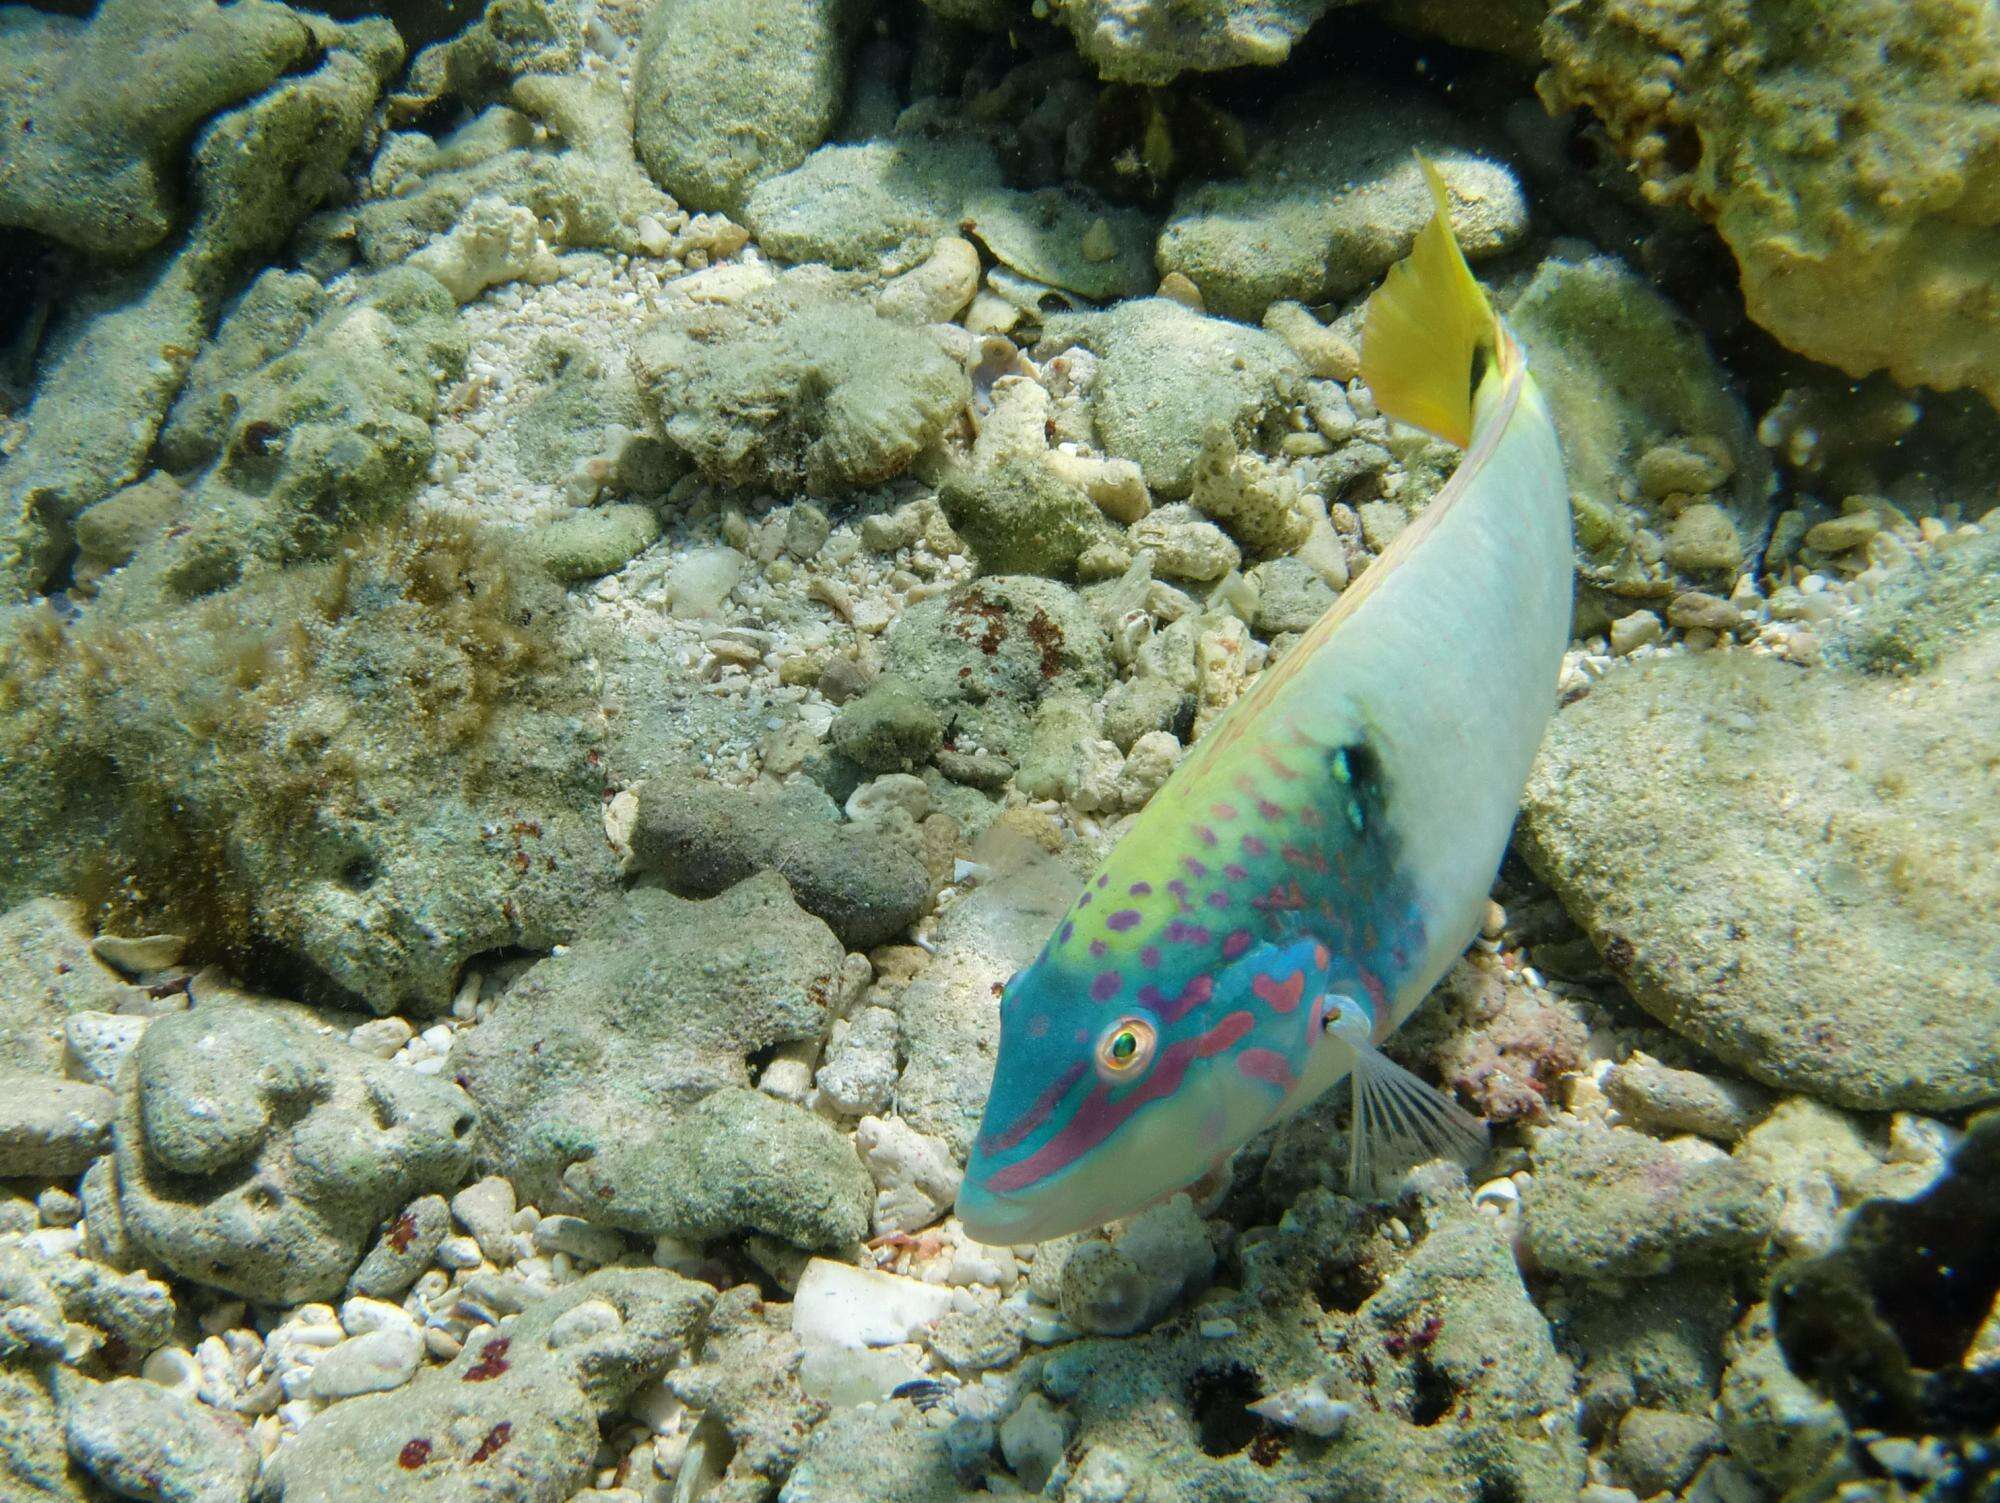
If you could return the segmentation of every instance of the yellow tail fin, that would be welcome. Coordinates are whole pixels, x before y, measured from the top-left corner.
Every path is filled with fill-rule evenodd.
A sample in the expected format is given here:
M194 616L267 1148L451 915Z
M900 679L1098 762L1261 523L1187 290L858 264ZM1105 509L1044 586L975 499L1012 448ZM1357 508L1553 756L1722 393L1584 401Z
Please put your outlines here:
M1501 357L1504 336L1480 286L1471 273L1450 227L1448 189L1432 164L1419 154L1417 159L1435 201L1435 214L1418 236L1409 255L1390 270L1382 286L1371 296L1365 311L1361 372L1380 410L1463 448L1471 438L1474 396L1489 367Z

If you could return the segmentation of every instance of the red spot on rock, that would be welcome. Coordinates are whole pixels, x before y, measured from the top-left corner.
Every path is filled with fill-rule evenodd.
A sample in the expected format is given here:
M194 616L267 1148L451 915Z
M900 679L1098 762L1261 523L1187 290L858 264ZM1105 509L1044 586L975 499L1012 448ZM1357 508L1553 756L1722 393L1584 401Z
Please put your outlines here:
M480 1463L490 1458L507 1444L511 1436L511 1422L503 1422L497 1424L491 1429L468 1459L470 1463Z
M398 1463L403 1469L414 1470L422 1466L428 1461L431 1451L431 1443L425 1438L411 1438L401 1449L398 1456Z
M506 1355L510 1346L510 1338L500 1335L489 1341L481 1350L476 1361L465 1373L463 1381L480 1382L495 1378L509 1370Z
M393 1250L398 1253L406 1251L412 1243L417 1229L413 1215L406 1211L397 1217L386 1233L386 1239Z

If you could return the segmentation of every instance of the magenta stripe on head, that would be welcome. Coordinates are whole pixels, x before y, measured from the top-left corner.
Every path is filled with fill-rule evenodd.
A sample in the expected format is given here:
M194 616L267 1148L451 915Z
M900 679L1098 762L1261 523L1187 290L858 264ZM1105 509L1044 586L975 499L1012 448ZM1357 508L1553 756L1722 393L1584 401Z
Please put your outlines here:
M1250 930L1240 928L1230 932L1224 939L1222 949L1223 957L1227 960L1235 960L1250 948L1254 938Z
M1037 1129L1088 1068L1087 1063L1080 1060L1054 1082L1004 1134L986 1141L981 1145L989 1152L1004 1152L1014 1147Z
M1212 1000L1214 987L1212 976L1201 974L1189 979L1177 997L1169 1001L1162 999L1156 1008L1158 1019L1164 1025L1176 1022L1194 1008Z
M1181 1040L1163 1051L1146 1079L1115 1100L1107 1087L1099 1085L1083 1100L1067 1124L1030 1156L993 1174L987 1184L1002 1193L1020 1190L1068 1166L1103 1140L1142 1106L1178 1091L1188 1066L1197 1057L1209 1057L1233 1047L1254 1025L1247 1012L1233 1012L1196 1038Z

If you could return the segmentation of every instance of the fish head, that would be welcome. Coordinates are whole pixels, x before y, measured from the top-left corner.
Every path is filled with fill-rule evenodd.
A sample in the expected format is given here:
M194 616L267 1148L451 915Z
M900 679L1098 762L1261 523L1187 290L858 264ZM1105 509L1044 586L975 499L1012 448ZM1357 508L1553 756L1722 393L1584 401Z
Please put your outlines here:
M1125 1217L1196 1181L1294 1104L1307 1055L1320 1030L1328 961L1325 948L1309 940L1248 945L1231 957L1196 951L1177 978L1164 966L1075 965L1060 951L1047 952L1003 989L997 1072L956 1205L968 1235L990 1244L1030 1244ZM1159 950L1142 935L1128 953Z

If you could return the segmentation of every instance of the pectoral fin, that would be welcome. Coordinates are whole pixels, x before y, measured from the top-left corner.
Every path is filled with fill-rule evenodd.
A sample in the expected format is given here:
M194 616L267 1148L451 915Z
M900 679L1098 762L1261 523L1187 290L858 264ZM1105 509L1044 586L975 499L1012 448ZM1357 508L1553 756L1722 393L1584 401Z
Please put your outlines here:
M1443 1093L1393 1062L1368 1042L1363 1028L1343 1027L1336 1013L1331 1026L1353 1050L1354 1058L1350 1076L1353 1100L1349 1168L1350 1192L1358 1197L1375 1198L1384 1194L1408 1170L1437 1156L1451 1159L1470 1169L1488 1150L1487 1126Z

